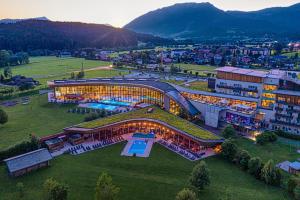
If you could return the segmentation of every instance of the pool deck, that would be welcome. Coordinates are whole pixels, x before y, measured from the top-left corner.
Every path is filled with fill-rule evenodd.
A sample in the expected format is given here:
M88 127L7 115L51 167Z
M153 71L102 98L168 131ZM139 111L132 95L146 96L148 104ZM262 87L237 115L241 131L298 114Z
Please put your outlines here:
M136 153L136 157L143 157L145 158L150 156L150 153L153 145L155 141L155 139L151 139L147 138L148 139L142 138L138 138L128 137L128 141L126 145L121 153L122 156L133 156L133 153L129 153L129 149L130 149L132 145L135 140L145 140L143 141L147 140L147 143L146 148L143 154Z

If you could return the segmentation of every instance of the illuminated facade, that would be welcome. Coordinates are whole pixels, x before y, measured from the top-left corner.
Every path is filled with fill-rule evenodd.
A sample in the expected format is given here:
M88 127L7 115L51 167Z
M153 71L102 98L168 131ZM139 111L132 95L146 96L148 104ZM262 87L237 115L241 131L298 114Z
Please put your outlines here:
M48 83L50 87L54 89L54 92L51 98L51 101L60 102L89 101L97 101L111 99L115 99L122 101L136 103L147 103L156 105L178 116L182 111L193 117L200 113L194 107L194 106L172 86L167 83L161 82L155 80L125 79L91 79L89 80L69 80L53 81Z

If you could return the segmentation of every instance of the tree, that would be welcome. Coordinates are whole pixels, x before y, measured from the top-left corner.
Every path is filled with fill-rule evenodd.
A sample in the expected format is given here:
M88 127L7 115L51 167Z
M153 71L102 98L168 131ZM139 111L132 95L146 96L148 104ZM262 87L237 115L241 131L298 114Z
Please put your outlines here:
M230 161L232 161L234 158L237 152L238 147L237 149L236 143L235 145L231 140L225 140L222 144L221 146L222 150L221 155Z
M0 108L0 124L4 124L7 123L8 120L8 116L6 112Z
M227 126L226 127L223 131L222 134L224 138L232 138L236 137L236 132L234 128L232 127L234 126L229 125Z
M202 161L194 167L191 174L189 181L191 186L195 187L198 191L203 190L205 186L209 186L210 184L210 182L209 169L208 169L206 164L205 161Z
M269 160L264 166L261 171L261 178L266 184L273 185L280 185L281 178L281 174L278 168L275 167L273 160Z
M239 151L236 155L236 160L237 164L239 164L240 165L242 169L247 170L248 168L248 163L251 157L250 156L248 152L249 151L243 150Z
M62 183L60 183L55 180L51 178L45 181L43 186L44 188L44 199L47 200L66 200L68 196L68 190L69 190L68 186Z
M9 52L5 50L0 50L0 67L3 67L8 66L9 62L10 56Z
M300 185L298 184L294 189L293 194L294 192L294 197L296 200L300 200Z
M24 184L22 182L18 182L16 186L17 194L18 194L18 198L21 199L24 197Z
M255 157L251 158L248 162L248 172L252 175L254 175L257 179L260 178L261 168L262 170L263 165L261 159L258 157Z
M195 192L192 191L192 190L185 188L179 192L178 193L176 196L175 200L197 200Z
M117 195L118 195L120 189L114 185L113 186L112 179L107 173L102 173L99 177L96 185L95 192L95 200L113 200L117 199Z
M7 78L11 78L12 76L12 72L10 67L5 67L4 70L4 77Z

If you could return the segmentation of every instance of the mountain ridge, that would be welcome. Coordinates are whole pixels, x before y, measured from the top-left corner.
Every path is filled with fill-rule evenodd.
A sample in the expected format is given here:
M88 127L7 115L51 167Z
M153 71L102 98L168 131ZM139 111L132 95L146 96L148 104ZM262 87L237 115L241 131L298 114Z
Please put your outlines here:
M136 33L130 30L99 24L90 24L78 22L58 22L38 20L27 20L16 23L0 24L0 49L6 49L16 51L25 51L37 49L47 49L51 50L70 49L95 47L96 48L108 48L131 47L137 46L139 42L152 44L155 45L160 45L174 42L174 40L157 37L147 34Z
M209 3L181 3L151 11L135 19L123 27L136 32L147 33L163 37L170 36L173 38L186 38L184 39L197 38L232 37L244 36L245 37L251 37L256 36L261 37L267 34L281 37L288 36L292 37L296 36L300 38L300 20L295 20L300 18L300 3L287 7L278 7L268 8L256 11L244 12L246 11L225 11L220 9ZM291 22L293 19L294 23Z

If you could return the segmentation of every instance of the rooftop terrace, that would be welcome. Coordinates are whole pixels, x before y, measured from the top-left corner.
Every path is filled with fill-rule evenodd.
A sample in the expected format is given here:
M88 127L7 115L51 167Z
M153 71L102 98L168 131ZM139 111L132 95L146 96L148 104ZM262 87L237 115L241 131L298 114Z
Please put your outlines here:
M222 139L222 138L184 119L178 117L160 109L159 107L151 106L154 108L153 112L147 112L149 107L137 110L130 112L114 115L109 117L103 118L88 122L86 122L73 126L76 128L82 128L91 129L111 124L127 120L134 119L148 119L157 120L165 123L175 128L195 137L204 140L218 140Z

